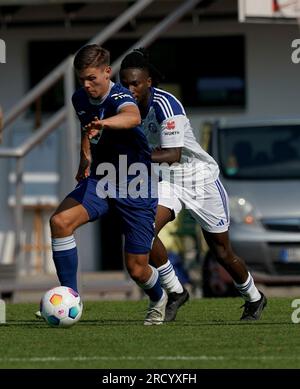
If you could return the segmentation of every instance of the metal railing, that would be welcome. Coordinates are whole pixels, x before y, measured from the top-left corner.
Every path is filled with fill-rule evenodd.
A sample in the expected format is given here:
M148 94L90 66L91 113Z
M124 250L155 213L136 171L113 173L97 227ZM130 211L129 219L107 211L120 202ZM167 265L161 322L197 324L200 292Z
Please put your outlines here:
M5 115L3 124L5 128L12 122L34 102L39 97L51 87L69 71L70 58L68 57L52 71L29 92L27 94L22 100ZM155 0L140 0L135 3L97 35L87 43L96 43L100 45L104 43L109 38L118 31L150 4Z
M43 125L26 141L21 146L14 148L8 148L0 147L0 158L16 158L16 195L15 218L15 261L18 266L21 251L21 234L23 226L23 207L22 203L23 185L23 159L34 147L40 143L61 124L66 120L67 124L65 137L67 141L65 145L67 150L68 171L75 172L76 140L76 133L73 128L76 128L76 120L71 98L74 91L75 85L73 71L73 55L68 57L31 90L22 100L5 115L4 120L4 128L7 127L39 97L52 86L61 78L64 77L65 105L56 113ZM165 18L125 53L112 64L112 75L115 75L125 54L131 51L133 48L142 46L147 47L159 36L186 13L197 5L202 0L187 0L179 7ZM104 30L87 43L96 43L100 45L152 2L154 0L139 0L115 20ZM72 187L73 183L72 175L68 175L64 179L66 187Z

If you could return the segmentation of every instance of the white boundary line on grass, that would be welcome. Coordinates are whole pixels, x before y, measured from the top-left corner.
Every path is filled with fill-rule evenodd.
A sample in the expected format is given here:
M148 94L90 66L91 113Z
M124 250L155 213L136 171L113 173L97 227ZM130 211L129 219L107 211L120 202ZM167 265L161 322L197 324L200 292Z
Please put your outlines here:
M199 356L151 356L147 357L139 356L121 356L117 357L109 356L91 356L63 357L34 357L26 358L14 357L0 358L0 362L45 362L68 361L109 361L113 361L126 360L130 361L145 360L187 360L185 361L203 360L207 361L214 360L226 360L230 359L245 360L281 360L300 359L300 357L290 356L281 357L279 356L236 356L235 358L222 356L211 356L201 355Z

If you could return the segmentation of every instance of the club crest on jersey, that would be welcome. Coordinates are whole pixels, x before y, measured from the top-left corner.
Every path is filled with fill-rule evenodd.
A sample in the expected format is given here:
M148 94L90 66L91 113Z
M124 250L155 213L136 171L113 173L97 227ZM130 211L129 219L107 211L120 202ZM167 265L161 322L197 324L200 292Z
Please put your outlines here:
M148 125L148 128L149 132L153 133L157 133L158 132L158 128L156 124L154 122L150 122Z
M104 108L100 108L98 112L98 117L101 121L104 117Z
M174 120L172 121L168 121L166 124L166 128L167 130L171 130L175 129L175 122Z

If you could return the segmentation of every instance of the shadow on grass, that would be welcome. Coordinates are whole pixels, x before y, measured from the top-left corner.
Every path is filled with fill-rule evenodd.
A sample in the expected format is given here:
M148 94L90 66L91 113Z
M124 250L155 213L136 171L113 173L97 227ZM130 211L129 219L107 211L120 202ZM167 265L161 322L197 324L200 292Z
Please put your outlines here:
M82 320L74 325L75 327L89 325L112 326L120 326L136 324L134 325L140 325L144 322L141 320L112 320L96 319L94 320ZM41 320L37 321L38 320L9 320L6 324L1 324L1 328L6 327L20 326L36 328L46 328L46 329L50 327L48 324ZM62 327L51 327L54 328L64 328Z
M203 326L203 327L210 326L259 326L261 327L266 326L270 326L295 325L289 321L231 321L222 320L204 321L199 320L189 321L184 321L178 320L172 322L164 323L163 327L164 326L196 327ZM87 325L112 326L137 325L143 325L143 319L138 320L136 319L84 319L76 323L76 327L80 326L81 327ZM1 327L19 326L23 326L39 328L50 328L44 321L40 320L10 320L6 323L1 325ZM152 327L158 327L156 326L149 326Z
M179 324L185 326L228 326L226 325L235 326L257 326L257 325L261 326L278 325L289 324L293 325L293 323L289 321L275 321L277 322L271 321L238 321L240 320L234 321L228 321L225 320L221 321L185 321L179 321L168 323L166 323L172 325Z

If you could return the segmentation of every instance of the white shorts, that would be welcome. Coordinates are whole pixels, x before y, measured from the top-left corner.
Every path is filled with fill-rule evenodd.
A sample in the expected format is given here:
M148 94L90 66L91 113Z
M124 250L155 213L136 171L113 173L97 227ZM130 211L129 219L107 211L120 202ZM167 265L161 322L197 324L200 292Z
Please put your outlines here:
M209 184L203 185L200 189L190 188L188 190L182 187L167 181L161 181L158 185L158 204L174 211L176 217L183 207L188 210L196 221L200 224L202 228L206 231L214 233L220 233L228 230L230 222L229 205L227 192L218 178L216 181Z

